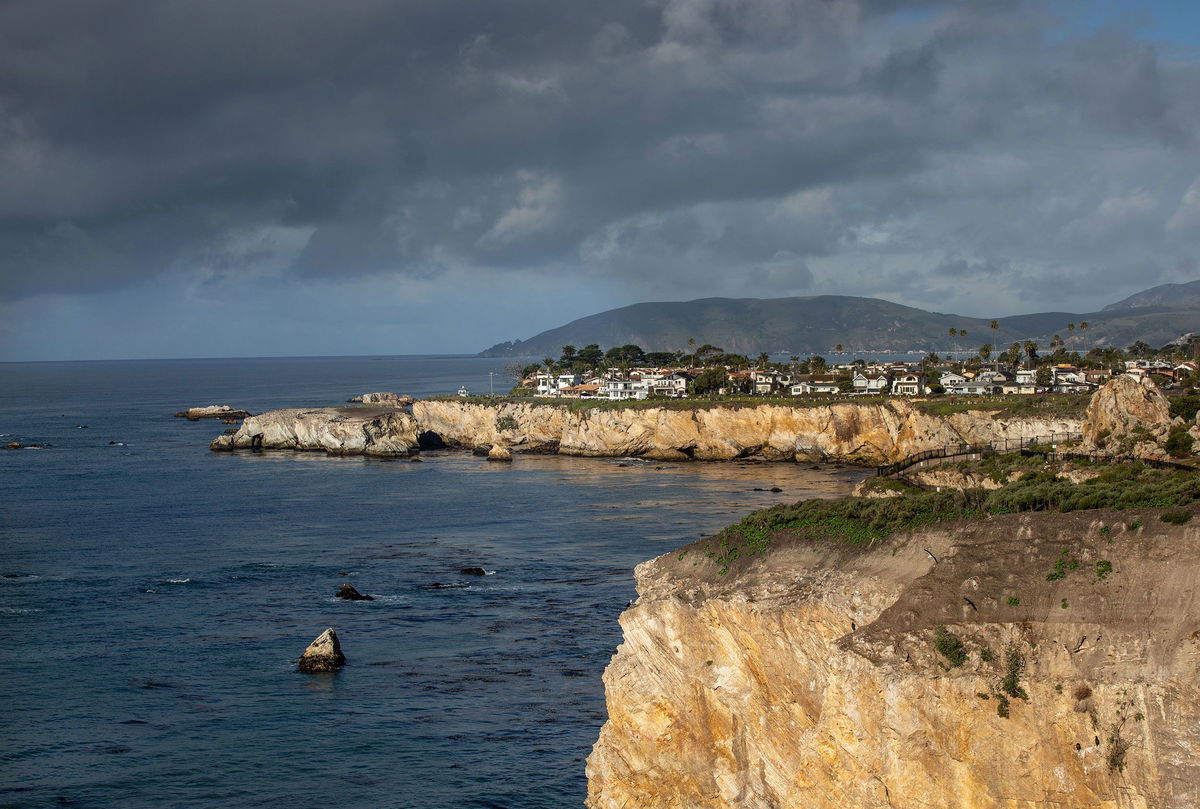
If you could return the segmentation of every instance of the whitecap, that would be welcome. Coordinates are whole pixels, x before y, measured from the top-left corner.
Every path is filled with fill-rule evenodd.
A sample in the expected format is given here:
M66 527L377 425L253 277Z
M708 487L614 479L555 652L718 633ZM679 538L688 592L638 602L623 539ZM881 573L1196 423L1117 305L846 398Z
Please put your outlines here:
M191 582L193 580L190 578L184 578L180 579L166 579L164 583L175 584L183 584Z

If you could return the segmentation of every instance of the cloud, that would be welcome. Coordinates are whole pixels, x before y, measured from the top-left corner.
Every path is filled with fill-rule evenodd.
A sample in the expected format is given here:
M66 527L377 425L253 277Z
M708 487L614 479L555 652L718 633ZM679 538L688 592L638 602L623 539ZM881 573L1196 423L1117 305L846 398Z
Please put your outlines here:
M1144 40L1117 21L1091 34L1061 23L1069 5L908 0L529 0L501 5L455 0L347 0L334 4L249 0L233 5L17 0L0 10L0 296L85 295L155 283L237 287L239 277L284 285L347 284L363 278L436 284L540 278L603 286L623 300L714 295L883 294L914 305L986 315L994 306L1087 309L1153 283L1182 280L1200 243L1198 64Z

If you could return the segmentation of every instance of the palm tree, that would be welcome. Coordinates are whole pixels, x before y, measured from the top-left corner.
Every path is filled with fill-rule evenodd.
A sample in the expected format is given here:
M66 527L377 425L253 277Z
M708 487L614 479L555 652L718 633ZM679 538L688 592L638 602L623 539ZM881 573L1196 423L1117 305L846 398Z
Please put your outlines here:
M843 348L842 344L838 343L840 344L836 344L834 348L835 352L840 353L842 352Z
M989 325L994 332L998 330L999 326L998 320L992 319Z
M769 355L765 352L761 352L758 357L758 361L760 370L765 370L769 361Z
M1033 369L1037 354L1038 344L1032 340L1025 340L1023 346L1024 352L1028 359L1028 367Z
M966 329L959 329L959 335L962 337L966 337L968 333Z
M1087 321L1082 321L1079 325L1080 330L1082 331L1086 331L1089 327L1089 325Z
M949 327L948 332L949 336L953 337L953 336L957 335L958 331L955 327Z
M992 351L992 344L986 343L980 347L978 353L982 362L988 362L990 359Z
M1072 333L1074 332L1076 327L1075 323L1072 322L1067 324L1067 328L1068 332Z

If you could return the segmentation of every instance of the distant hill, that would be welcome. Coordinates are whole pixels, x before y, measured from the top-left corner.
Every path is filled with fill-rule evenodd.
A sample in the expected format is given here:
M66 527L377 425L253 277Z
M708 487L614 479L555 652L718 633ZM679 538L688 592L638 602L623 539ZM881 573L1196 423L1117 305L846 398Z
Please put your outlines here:
M1105 307L1105 312L1125 309L1154 308L1189 309L1200 309L1200 280L1186 283L1161 285L1135 294L1123 300Z
M1103 346L1125 347L1140 339L1153 346L1162 346L1186 332L1200 332L1200 300L1188 309L1170 308L1150 303L1115 307L1092 313L1050 312L997 318L1000 327L993 332L987 319L931 312L874 298L843 296L816 296L768 299L709 298L685 302L652 302L635 304L585 317L528 338L499 344L481 352L480 356L558 356L563 345L584 346L595 342L603 348L631 343L651 351L687 350L689 338L747 355L781 352L800 355L831 352L839 343L846 352L875 352L975 350L984 343L992 343L997 351L1030 338L1044 347L1056 333L1063 338L1069 350ZM1200 282L1177 286L1200 290ZM1067 330L1069 322L1077 325L1075 332ZM1077 327L1086 320L1086 331Z

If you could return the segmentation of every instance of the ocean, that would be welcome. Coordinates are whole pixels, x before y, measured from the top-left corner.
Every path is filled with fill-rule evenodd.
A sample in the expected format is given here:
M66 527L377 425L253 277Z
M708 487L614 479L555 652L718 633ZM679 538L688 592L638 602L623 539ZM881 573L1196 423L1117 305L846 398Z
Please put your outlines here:
M518 455L513 464L495 464L456 450L423 454L423 463L284 452L212 453L206 445L225 425L172 418L188 406L227 404L256 412L277 407L330 405L367 391L388 390L420 396L451 393L464 384L476 394L507 387L499 359L403 356L0 364L0 442L45 443L46 449L0 451L0 635L6 659L0 727L0 807L288 807L318 803L419 809L581 807L585 792L584 761L605 718L601 673L621 639L617 617L634 595L633 566L773 503L846 493L866 470L736 462L669 464L631 460ZM349 664L335 675L300 675L294 659L328 625L338 630ZM343 582L376 597L368 603L333 598ZM468 565L486 568L485 577L460 575Z

